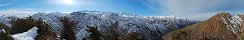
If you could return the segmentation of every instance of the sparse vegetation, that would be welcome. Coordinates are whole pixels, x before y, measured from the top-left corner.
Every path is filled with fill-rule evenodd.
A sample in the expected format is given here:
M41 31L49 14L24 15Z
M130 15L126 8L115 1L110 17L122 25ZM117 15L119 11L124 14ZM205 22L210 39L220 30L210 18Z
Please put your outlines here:
M101 40L101 38L99 38L103 35L101 34L100 34L96 27L88 27L88 29L86 31L90 32L91 34L88 38L92 40Z
M19 18L15 20L12 21L12 28L11 26L10 30L6 31L9 32L11 34L13 34L25 32L34 27L37 27L38 28L37 32L38 30L38 34L36 38L34 39L39 40L55 40L56 39L56 35L53 31L49 29L47 24L42 21L42 19L36 20L30 18L32 17L26 17L28 18L24 19Z
M11 37L12 36L7 33L0 32L0 39L3 40L13 40L13 38Z
M63 17L63 19L61 19L61 21L63 25L63 27L61 33L61 39L72 40L76 40L74 32L74 28L75 24L73 20L72 22L68 17Z
M37 28L38 26L38 34L40 35L36 35L38 36L34 39L39 40L56 40L56 38L57 38L55 33L51 30L49 29L51 28L48 28L47 24L42 21L42 19L37 20L35 21L36 25Z
M3 40L13 40L13 39L9 33L8 32L4 33L5 32L1 31L2 29L6 30L3 28L7 26L1 23L0 24L0 39Z
M139 35L135 32L132 32L127 34L129 35L127 36L126 36L122 39L125 40L140 40L136 38L139 37L136 35Z
M30 18L23 19L19 18L15 20L12 22L12 26L9 31L10 35L11 34L21 33L27 31L36 25L35 21L29 17Z
M104 37L104 40L118 40L118 36L119 36L116 30L118 26L118 21L114 22L116 23L111 23L111 25L109 29L108 28L108 33L110 33L110 35L106 35L102 37Z

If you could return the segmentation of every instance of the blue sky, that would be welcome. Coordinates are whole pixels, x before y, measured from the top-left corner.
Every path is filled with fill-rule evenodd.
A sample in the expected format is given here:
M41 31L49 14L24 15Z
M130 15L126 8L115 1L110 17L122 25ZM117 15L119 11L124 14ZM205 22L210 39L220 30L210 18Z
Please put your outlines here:
M173 15L177 17L182 17L190 19L203 20L208 18L216 14L216 13L225 12L229 12L234 14L237 13L244 13L244 0L0 0L0 15L10 15L25 16L34 14L38 12L69 12L87 10L105 11L114 12L125 12L139 15L148 16L164 16Z

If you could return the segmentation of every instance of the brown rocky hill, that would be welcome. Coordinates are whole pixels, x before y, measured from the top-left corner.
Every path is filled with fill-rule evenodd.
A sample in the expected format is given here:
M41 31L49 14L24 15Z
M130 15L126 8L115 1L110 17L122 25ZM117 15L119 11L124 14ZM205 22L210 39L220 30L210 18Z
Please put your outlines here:
M239 14L235 15L227 13L220 13L216 15L207 20L197 23L191 26L186 27L176 31L173 31L165 35L163 35L162 39L165 40L244 40L244 31L243 33L244 29L244 24L243 22L244 16L243 14Z

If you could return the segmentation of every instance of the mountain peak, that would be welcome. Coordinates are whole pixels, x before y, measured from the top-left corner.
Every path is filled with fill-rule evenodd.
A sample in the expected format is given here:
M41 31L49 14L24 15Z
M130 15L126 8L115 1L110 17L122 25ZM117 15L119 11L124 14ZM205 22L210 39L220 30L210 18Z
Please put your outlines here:
M242 22L244 16L240 14L234 14L224 13L220 13L216 15L207 20L197 23L191 26L186 27L176 31L171 32L163 36L163 39L169 40L176 39L194 40L199 40L204 39L202 40L206 39L204 40L208 39L219 40L223 40L223 39L225 40L242 39L243 35L243 30L244 32L243 26L244 28L243 24L243 20ZM236 36L239 35L241 36Z
M135 39L145 39L143 38L150 40L159 40L161 36L162 35L171 31L179 29L184 27L187 26L191 25L198 22L199 21L194 20L182 19L179 18L179 19L173 16L141 16L127 13L123 12L117 12L119 13L114 12L110 12L94 11L77 11L79 12L74 12L67 14L56 14L52 13L36 14L32 15L31 18L36 20L41 19L43 19L44 22L47 23L54 32L58 34L56 35L60 35L60 31L65 24L61 22L62 18L66 17L70 20L68 21L74 21L71 23L77 24L72 26L77 27L73 30L75 30L75 34L77 39L79 40L86 39L91 39L87 37L94 35L89 33L93 33L86 30L93 28L93 29L98 31L100 35L101 33L103 37L104 36L108 36L113 34L116 35L112 32L115 32L117 36L115 36L120 38L115 38L113 39L125 38L131 35L131 34L135 34L139 37L135 37ZM103 39L105 38L100 38ZM142 32L144 33L141 33ZM143 36L145 37L142 37Z
M2 23L5 25L9 24L14 26L10 26L11 30L21 30L19 31L13 32L13 34L16 33L23 32L29 28L35 26L40 28L40 30L44 30L42 31L37 31L41 34L39 36L43 35L47 35L41 33L48 33L53 35L50 35L55 37L51 37L51 39L55 38L56 34L58 38L56 39L62 38L66 39L66 37L69 37L70 39L76 38L76 40L86 40L84 39L91 40L100 40L98 39L105 40L129 40L133 39L156 40L160 40L162 35L163 35L171 31L177 30L196 23L200 21L186 19L182 18L178 18L173 16L143 16L132 14L127 13L123 12L111 12L93 11L77 11L79 12L67 13L62 13L58 12L52 13L45 13L43 12L37 13L28 17L22 18L13 19L6 17L0 17L0 24ZM43 27L47 28L48 29L41 28ZM21 27L21 29L17 29L20 27ZM67 35L71 35L69 36L65 36ZM46 36L44 37L48 37L50 36ZM11 27L15 27L13 28L12 29ZM6 30L8 30L7 27ZM23 26L23 30L22 28Z

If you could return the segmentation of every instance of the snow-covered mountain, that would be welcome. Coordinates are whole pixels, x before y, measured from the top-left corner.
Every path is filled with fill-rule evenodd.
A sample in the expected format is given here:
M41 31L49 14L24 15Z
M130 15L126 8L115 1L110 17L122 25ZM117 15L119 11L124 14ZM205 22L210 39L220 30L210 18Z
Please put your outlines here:
M63 24L60 22L61 18L65 16L66 17L70 18L71 21L75 21L76 25L77 23L75 30L76 30L75 33L76 33L75 36L81 39L77 39L80 40L89 36L90 33L86 31L88 28L89 27L93 27L97 28L98 31L103 35L109 35L108 29L109 30L110 30L112 25L115 25L116 27L116 29L114 29L118 35L118 37L122 39L124 37L129 35L129 33L133 33L134 32L138 34L138 39L145 39L143 38L150 39L160 39L161 35L173 30L176 30L184 27L195 23L199 21L197 21L184 19L177 18L172 16L139 16L126 13L115 13L109 12L91 11L82 11L78 12L74 12L69 14L59 13L39 13L32 15L32 18L36 20L41 19L43 19L46 23L50 25L56 33L60 35L61 34L59 34Z
M74 24L69 26L73 26L74 33L77 40L82 40L86 39L91 40L97 39L110 40L114 40L118 39L121 40L136 39L140 39L155 40L160 40L162 35L174 30L177 30L196 23L200 21L186 19L174 17L175 16L141 16L127 13L121 12L117 13L111 12L91 11L77 11L79 12L67 13L58 13L60 12L52 13L37 13L29 17L32 19L37 20L41 20L48 24L49 28L56 33L58 37L62 35L62 33L61 32L65 24L69 24L71 23L66 23L63 21L61 21L65 18L69 20L67 21L73 23L71 24ZM11 26L11 19L6 17L0 17L1 20L0 23L2 23L6 25ZM95 36L98 38L91 38ZM14 20L13 18L12 20Z
M244 36L244 32L243 34L244 28L243 30L244 24L243 26L244 22L244 15L242 14L234 14L224 13L220 13L216 15L207 20L197 23L191 26L186 27L179 30L174 31L167 34L162 37L165 40L176 40L180 39L181 40L209 40L207 39L212 40L243 40Z
M12 16L2 15L4 16L0 16L0 23L2 23L8 26L9 27L11 27L11 21L18 18L19 17L13 16Z

